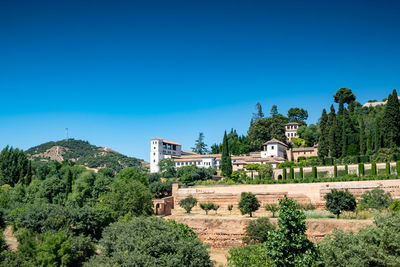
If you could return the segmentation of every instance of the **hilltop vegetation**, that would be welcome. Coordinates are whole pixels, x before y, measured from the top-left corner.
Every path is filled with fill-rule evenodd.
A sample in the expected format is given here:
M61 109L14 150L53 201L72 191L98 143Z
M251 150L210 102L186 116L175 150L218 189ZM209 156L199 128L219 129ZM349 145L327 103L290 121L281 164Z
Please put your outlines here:
M140 159L126 156L105 147L99 147L92 145L87 141L69 139L55 142L51 141L31 148L26 151L27 156L35 161L43 161L47 162L52 161L56 161L60 162L66 160L74 161L77 164L97 169L102 168L109 168L115 171L119 171L124 168L129 167L140 167L142 163Z

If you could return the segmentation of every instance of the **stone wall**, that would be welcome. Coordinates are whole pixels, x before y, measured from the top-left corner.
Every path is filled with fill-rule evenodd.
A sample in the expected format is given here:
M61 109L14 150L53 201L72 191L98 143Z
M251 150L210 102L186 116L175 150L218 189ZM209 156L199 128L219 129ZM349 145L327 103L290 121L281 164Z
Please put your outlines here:
M233 204L236 210L241 197L242 192L253 192L261 202L263 208L265 204L278 203L279 199L286 195L302 204L310 203L314 205L318 208L324 208L325 204L324 195L334 189L345 190L347 189L358 198L366 191L376 188L380 188L387 192L390 192L393 198L400 199L400 180L375 180L373 181L361 181L341 182L319 183L280 184L246 185L232 185L228 186L224 185L214 186L198 186L183 188L179 188L179 184L174 184L172 192L174 201L175 210L183 209L178 205L179 201L191 195L196 198L199 202L213 202L220 205L219 213L228 213L227 208L228 204ZM198 206L192 210L201 210Z
M245 233L245 228L250 220L254 218L242 217L243 218L209 216L173 216L164 217L168 220L172 219L178 222L186 224L194 230L202 242L208 244L213 248L224 249L228 249L234 246L240 246ZM333 229L339 228L345 231L352 231L356 232L360 229L372 224L372 220L347 220L325 219L306 219L307 231L306 233L309 239L314 242L319 241L328 234L332 233ZM277 225L277 219L272 217L271 222Z

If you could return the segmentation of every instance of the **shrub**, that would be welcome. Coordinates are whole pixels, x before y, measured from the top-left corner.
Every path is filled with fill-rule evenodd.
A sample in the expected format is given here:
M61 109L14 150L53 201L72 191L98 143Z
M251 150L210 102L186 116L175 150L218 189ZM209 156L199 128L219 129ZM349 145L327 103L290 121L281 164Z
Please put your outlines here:
M309 203L307 204L300 204L296 205L298 206L298 209L306 211L313 210L317 209L316 208L313 204Z
M334 165L334 159L330 157L326 157L328 158L324 158L324 164L325 166L329 166Z
M348 175L349 173L348 169L348 165L346 163L345 168L345 175Z
M303 167L300 167L299 171L299 175L300 179L303 179L304 178L303 171Z
M380 210L388 208L392 202L392 199L390 193L386 193L381 189L375 188L375 189L364 192L361 197L360 201L360 205L362 209L373 209Z
M275 204L266 204L265 206L265 210L270 212L272 213L272 217L275 217L276 212L280 211L279 210L279 205Z
M317 175L318 177L317 172L317 167L313 166L312 169L312 178L318 178Z
M283 180L287 180L287 171L285 167L282 171L282 178Z
M233 210L233 205L231 204L230 203L227 207L227 208L231 215L231 211Z
M259 219L253 220L250 221L246 228L246 237L243 238L243 243L248 244L263 243L267 241L268 237L270 231L275 230L275 227L270 221L267 217L260 217Z
M216 204L215 205L214 203L212 208L215 212L217 215L217 210L218 210L220 206Z
M400 175L400 161L397 161L396 164L396 171L397 175Z
M390 206L389 208L391 211L395 211L396 212L400 211L400 200L394 200Z
M208 211L213 209L214 207L214 203L208 202L206 203L201 203L200 202L199 207L206 212L206 215L208 215Z
M293 179L292 180L295 178L294 175L294 168L292 167L290 168L289 179Z
M364 169L365 171L364 166L364 164L363 163L359 163L358 165L358 169L359 177L361 177L365 175Z
M334 168L334 176L335 178L338 177L338 172L337 165L335 165Z
M334 189L331 192L325 195L326 205L326 209L334 214L339 218L340 214L344 211L354 211L354 210L356 206L356 202L355 198L348 190L344 191L341 191Z
M188 196L188 197L179 201L179 205L183 208L185 209L186 213L190 213L190 212L192 209L197 203L197 199L192 197L193 196Z
M269 258L265 252L266 250L265 242L261 244L255 244L238 247L232 247L229 251L229 255L230 255L227 259L229 266L234 267L244 267L242 266L250 267L269 266L273 266L273 261Z
M103 236L99 243L102 253L91 258L85 266L164 266L168 267L177 266L211 266L211 262L206 248L191 228L186 225L178 223L174 221L166 221L160 218L154 217L150 217L133 218L130 222L124 223L120 222L114 223L106 228L103 232Z
M239 203L239 208L242 214L242 215L249 214L250 217L252 217L252 213L258 210L260 206L260 202L259 201L253 193L249 192L242 192L241 195L241 199Z
M390 162L386 162L386 175L390 175Z
M377 169L376 162L372 162L371 165L371 174L372 176L376 176L377 174Z

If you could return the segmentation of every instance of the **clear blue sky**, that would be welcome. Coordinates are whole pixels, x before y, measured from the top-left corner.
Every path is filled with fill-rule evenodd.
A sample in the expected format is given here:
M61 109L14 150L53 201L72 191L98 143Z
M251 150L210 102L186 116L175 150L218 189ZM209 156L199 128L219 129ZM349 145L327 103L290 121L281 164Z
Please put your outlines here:
M155 136L180 142L185 149L190 149L201 130L208 145L221 141L224 130L234 128L241 134L246 134L256 101L261 102L267 114L274 103L284 115L290 107L300 107L309 110L309 123L316 123L323 108L328 108L332 102L332 96L340 86L351 88L361 103L371 99L383 99L394 88L400 88L400 1L217 1L116 1L72 1L26 1L10 0L0 2L0 146L10 145L24 149L48 141L64 139L67 126L73 138L87 140L93 144L110 147L125 154L149 160L149 140Z

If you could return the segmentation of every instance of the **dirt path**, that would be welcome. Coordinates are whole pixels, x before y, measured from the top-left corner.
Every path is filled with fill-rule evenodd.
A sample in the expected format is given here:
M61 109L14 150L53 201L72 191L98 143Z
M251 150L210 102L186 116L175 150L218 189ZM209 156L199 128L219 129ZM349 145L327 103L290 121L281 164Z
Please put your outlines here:
M7 244L9 249L12 251L17 251L18 245L18 241L16 237L15 237L13 233L12 228L11 226L7 226L3 232L3 235L5 240Z
M214 249L210 248L209 251L211 260L215 261L216 263L216 267L227 267L227 257L229 254L229 250L227 249Z

